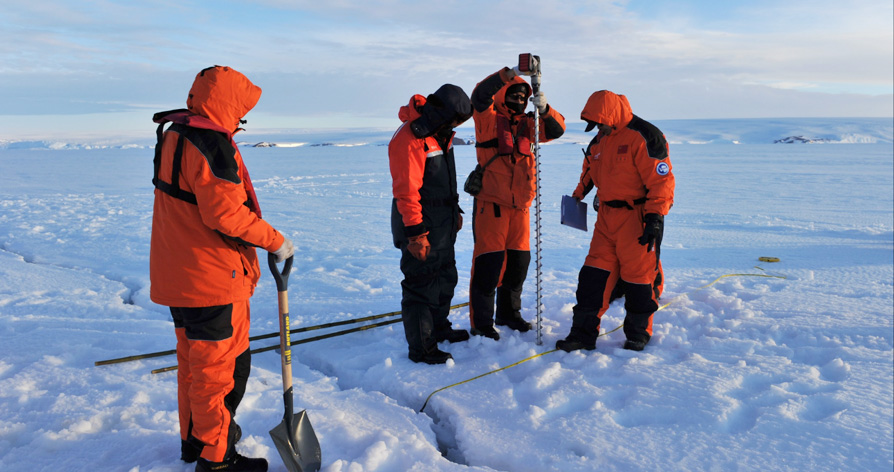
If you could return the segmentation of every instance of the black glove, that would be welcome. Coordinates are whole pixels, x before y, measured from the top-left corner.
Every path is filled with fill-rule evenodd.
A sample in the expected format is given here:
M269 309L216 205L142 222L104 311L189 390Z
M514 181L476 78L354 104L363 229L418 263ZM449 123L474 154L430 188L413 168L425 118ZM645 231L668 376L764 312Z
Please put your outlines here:
M638 239L640 245L648 245L647 251L651 251L655 247L660 247L663 234L664 217L661 215L653 213L649 213L644 216L644 230L642 236Z

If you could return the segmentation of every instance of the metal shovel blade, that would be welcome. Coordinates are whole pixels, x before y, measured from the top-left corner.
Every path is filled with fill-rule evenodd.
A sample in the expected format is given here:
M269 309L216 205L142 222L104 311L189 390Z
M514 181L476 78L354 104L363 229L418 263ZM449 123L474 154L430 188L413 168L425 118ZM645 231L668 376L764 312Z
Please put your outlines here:
M321 448L305 410L293 415L290 422L285 419L269 433L288 471L293 472L317 472L321 467Z

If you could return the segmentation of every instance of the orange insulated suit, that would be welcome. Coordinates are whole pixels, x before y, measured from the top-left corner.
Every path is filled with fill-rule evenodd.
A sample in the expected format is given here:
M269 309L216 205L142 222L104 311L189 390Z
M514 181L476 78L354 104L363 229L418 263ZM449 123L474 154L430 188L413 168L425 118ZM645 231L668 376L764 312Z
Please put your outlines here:
M256 246L273 252L283 244L284 237L262 219L249 176L232 136L244 115L257 103L262 90L232 68L216 66L202 71L196 77L187 101L188 109L158 113L154 119L159 125L155 164L155 191L150 258L151 300L170 307L177 335L178 379L178 399L182 445L185 457L190 446L207 461L220 462L232 455L240 430L232 419L244 392L250 368L248 333L250 324L249 301L260 275ZM174 123L162 135L163 125L168 122Z
M495 317L498 324L525 323L521 318L521 294L530 261L530 223L529 208L535 196L537 184L535 162L532 147L535 129L534 114L515 111L506 105L506 97L508 89L522 87L526 98L531 96L531 88L521 77L510 75L507 67L486 78L476 86L471 97L475 127L477 160L484 169L481 192L474 198L473 219L474 249L470 288L470 321L472 328L492 331ZM540 116L540 141L545 142L561 137L565 130L564 117L552 107L548 107Z
M660 234L655 245L641 242L649 220L661 220L660 230L663 234L663 219L673 204L675 181L665 137L657 127L634 115L625 96L606 91L598 91L591 96L581 114L582 119L600 127L600 131L587 149L580 180L573 195L580 200L591 188L597 188L599 210L589 251L580 273L572 327L569 339L594 347L601 317L608 307L613 289L617 284L625 297L626 316L624 330L628 340L646 344L652 335L652 316L658 307L657 300L664 282L659 262Z

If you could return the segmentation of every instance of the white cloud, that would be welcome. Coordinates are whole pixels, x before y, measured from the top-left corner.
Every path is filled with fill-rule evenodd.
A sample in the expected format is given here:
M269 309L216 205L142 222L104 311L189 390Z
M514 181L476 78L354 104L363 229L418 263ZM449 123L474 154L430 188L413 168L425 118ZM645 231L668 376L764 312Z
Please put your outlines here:
M891 113L894 82L894 32L891 3L861 0L846 3L795 1L783 3L759 0L746 4L688 0L662 10L645 3L620 1L505 0L490 2L451 0L436 2L373 0L219 2L211 9L206 2L164 0L151 3L104 0L27 2L16 0L5 5L0 27L17 40L0 43L0 92L9 97L5 113L98 113L114 111L131 104L160 104L163 109L181 106L195 72L211 64L226 64L245 72L266 91L257 110L270 116L310 117L319 116L357 117L353 125L391 120L412 93L427 93L446 81L457 84L469 91L488 74L515 61L519 52L539 53L544 63L544 90L569 119L576 119L579 107L593 90L607 88L624 92L658 118L737 117L816 113L878 116ZM889 90L881 101L860 98ZM849 106L830 94L849 93ZM784 99L777 94L797 94Z

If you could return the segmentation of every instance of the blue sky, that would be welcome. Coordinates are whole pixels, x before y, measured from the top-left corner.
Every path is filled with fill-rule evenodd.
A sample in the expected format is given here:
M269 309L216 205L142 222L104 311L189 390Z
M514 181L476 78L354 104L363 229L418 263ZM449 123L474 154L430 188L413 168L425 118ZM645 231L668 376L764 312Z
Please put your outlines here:
M894 6L890 0L812 1L630 1L518 0L494 1L448 0L429 2L418 0L287 0L241 1L7 0L0 12L0 29L6 38L0 46L0 139L65 135L146 134L152 112L182 107L196 72L211 64L229 65L243 72L265 91L257 107L246 117L253 128L301 128L396 127L398 108L414 93L428 94L443 83L455 83L470 93L476 83L502 66L514 64L520 51L537 53L543 60L543 89L553 106L575 122L588 95L604 88L627 95L636 113L647 119L874 116L894 116Z

